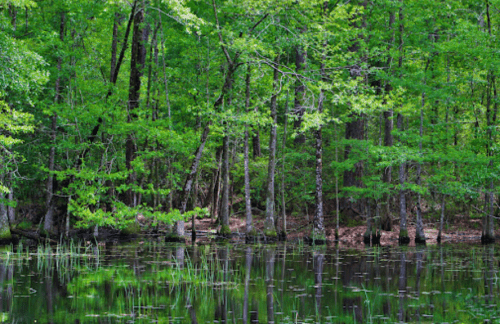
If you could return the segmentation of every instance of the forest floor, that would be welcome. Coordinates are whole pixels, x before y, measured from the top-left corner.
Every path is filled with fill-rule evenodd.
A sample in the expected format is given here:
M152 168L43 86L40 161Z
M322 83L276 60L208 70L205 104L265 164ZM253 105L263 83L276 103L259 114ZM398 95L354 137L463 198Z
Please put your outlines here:
M481 244L481 219L473 219L460 217L456 217L444 226L442 239L443 243L464 243ZM312 226L311 222L312 216L308 219L303 216L297 217L287 216L287 241L296 242L310 234ZM363 235L366 230L366 225L350 226L340 225L339 237L341 246L352 247L363 245ZM203 234L202 236L198 235L198 240L202 242L209 240L210 236L216 234L218 226L209 218L195 220L196 232ZM394 224L391 231L382 231L381 240L381 246L398 245L399 229L399 225ZM230 227L234 237L237 239L244 239L245 227L245 219L242 217L232 217L230 221ZM439 223L426 223L424 220L424 231L428 244L437 244L437 240ZM328 243L334 243L335 217L325 217L325 224ZM416 231L414 222L411 218L408 223L408 230L410 238L410 246L415 246L414 240ZM264 217L254 216L254 225L260 233L263 229ZM191 221L186 222L186 236L190 241L191 237Z

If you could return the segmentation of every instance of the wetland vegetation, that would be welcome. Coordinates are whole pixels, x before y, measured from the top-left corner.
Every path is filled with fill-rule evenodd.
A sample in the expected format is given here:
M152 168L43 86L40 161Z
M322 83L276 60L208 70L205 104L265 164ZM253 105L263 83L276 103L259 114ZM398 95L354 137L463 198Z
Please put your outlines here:
M109 231L159 233L173 241L185 240L186 222L209 216L219 236L232 236L231 220L242 219L245 223L244 234L253 242L257 236L269 241L283 238L297 227L286 220L291 217L307 219L308 225L303 231L308 241L318 244L338 239L341 226L364 225L363 241L378 244L382 234L398 231L399 244L427 242L426 229L438 229L438 242L455 219L482 219L480 239L485 244L495 242L495 222L499 215L498 105L497 76L500 72L498 42L500 3L496 0L409 1L405 0L357 1L193 0L74 1L46 0L0 0L0 239L5 241L22 236L41 241L48 237L57 242L61 236L105 236Z
M498 322L500 314L497 297L498 293L499 250L494 246L473 246L459 245L404 247L372 247L353 249L283 244L273 245L212 245L190 246L152 241L138 241L130 243L111 245L74 244L56 247L46 246L34 250L21 246L7 248L0 253L0 289L2 322L11 323L281 323L373 323L428 322L471 323Z
M499 209L498 78L500 71L500 0L336 0L0 0L0 243L6 243L0 255L0 321L5 322L82 323L207 323L275 323L498 322L497 292L498 253L494 244ZM460 241L467 231L467 241L486 245L424 245L429 242ZM172 244L185 241L191 236L192 246ZM200 236L223 240L197 242Z

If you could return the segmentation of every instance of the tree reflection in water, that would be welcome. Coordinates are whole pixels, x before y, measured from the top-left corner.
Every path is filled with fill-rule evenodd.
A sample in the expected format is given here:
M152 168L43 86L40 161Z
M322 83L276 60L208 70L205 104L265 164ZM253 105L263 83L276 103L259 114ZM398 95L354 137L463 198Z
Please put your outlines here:
M294 245L212 245L188 247L155 243L146 243L98 247L81 247L80 251L62 253L50 246L44 254L5 254L0 260L0 313L4 322L75 323L110 323L121 322L150 323L154 321L166 323L277 323L315 322L323 323L396 322L449 322L456 320L463 322L489 321L500 312L496 302L499 255L493 246L469 246L465 248L423 246L415 248L370 248L359 250L326 247L321 249Z

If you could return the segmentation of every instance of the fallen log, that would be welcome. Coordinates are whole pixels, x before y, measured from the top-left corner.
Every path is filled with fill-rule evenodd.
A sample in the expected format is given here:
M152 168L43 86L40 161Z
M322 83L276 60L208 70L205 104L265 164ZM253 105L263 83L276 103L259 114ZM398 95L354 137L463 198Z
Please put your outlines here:
M10 229L11 233L23 236L30 239L36 240L40 242L49 241L50 243L57 244L58 242L48 237L39 235L40 234L35 234L27 232L17 229Z

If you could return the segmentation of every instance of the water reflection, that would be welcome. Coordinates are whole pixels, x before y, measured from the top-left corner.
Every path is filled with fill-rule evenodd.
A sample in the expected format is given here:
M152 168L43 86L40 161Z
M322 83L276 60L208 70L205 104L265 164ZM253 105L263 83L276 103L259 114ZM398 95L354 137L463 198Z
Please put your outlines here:
M237 245L186 247L182 245L165 245L152 242L139 245L132 244L100 247L84 247L79 251L65 254L55 251L44 253L0 254L0 318L2 322L17 323L125 323L292 323L437 322L469 322L498 321L500 310L497 304L499 255L494 246L488 246L392 248L370 247L362 250L320 249L294 245L262 246Z

